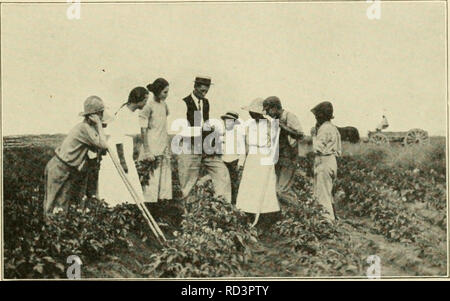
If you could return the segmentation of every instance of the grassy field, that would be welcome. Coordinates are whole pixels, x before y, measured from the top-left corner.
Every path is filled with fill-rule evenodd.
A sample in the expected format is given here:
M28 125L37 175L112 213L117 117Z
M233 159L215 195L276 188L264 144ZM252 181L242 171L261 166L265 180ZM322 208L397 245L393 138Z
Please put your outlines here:
M271 227L261 222L256 229L249 227L247 217L231 205L213 197L213 189L210 181L201 181L185 205L178 200L180 194L175 157L173 161L174 200L150 208L169 240L162 246L157 244L135 206L125 205L109 210L101 200L89 200L88 211L80 210L75 203L67 215L57 216L50 225L42 221L43 173L46 162L50 159L54 148L64 136L4 137L4 215L5 277L10 278L66 278L66 257L74 253L82 259L82 278L201 277L366 277L368 256L376 255L381 259L381 277L408 276L444 276L447 272L447 257L446 143L445 138L433 138L428 146L403 147L399 146L382 147L366 144L350 145L345 143L343 157L338 160L339 169L335 192L335 203L338 219L332 226L321 217L321 210L312 197L312 156L298 160L296 182L289 196L280 196L281 214L267 217L278 221Z

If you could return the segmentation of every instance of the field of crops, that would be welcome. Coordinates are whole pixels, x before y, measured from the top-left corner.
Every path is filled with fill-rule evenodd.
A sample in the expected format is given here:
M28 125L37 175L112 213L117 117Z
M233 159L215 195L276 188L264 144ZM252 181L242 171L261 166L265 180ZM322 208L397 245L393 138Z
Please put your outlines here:
M280 196L281 214L270 216L277 221L270 229L266 223L259 223L256 229L249 227L248 217L233 206L213 197L211 182L206 179L196 186L193 194L183 205L179 199L180 194L175 159L173 178L175 200L150 207L151 212L159 222L168 240L164 246L158 245L136 206L125 204L110 210L102 201L90 199L84 208L73 205L67 215L59 215L49 224L42 220L43 174L46 162L52 157L53 144L36 144L29 147L11 145L3 150L4 270L6 278L66 278L68 255L78 255L82 261L81 278L204 277L366 277L368 256L377 255L381 261L381 276L445 276L447 272L447 223L445 139L432 139L431 145L404 148L399 146L385 148L367 145L344 145L344 156L338 160L339 169L335 195L338 220L331 225L321 217L321 210L312 198L312 155L297 162L299 169L291 197Z

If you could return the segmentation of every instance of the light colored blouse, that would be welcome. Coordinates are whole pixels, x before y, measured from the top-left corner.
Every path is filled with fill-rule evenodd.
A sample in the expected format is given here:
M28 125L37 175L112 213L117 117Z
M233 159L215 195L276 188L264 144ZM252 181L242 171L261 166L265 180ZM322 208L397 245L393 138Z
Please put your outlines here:
M342 150L341 142L341 138L339 132L335 126L331 122L327 121L322 124L319 129L316 135L312 137L313 141L313 149L316 154L321 155L325 155L323 156L330 155L341 156Z
M277 163L278 159L278 147L280 128L275 126L274 121L264 119L257 122L256 120L252 120L246 127L246 135L245 139L248 152L247 155L254 155L263 157L261 163L263 165L272 165Z
M285 110L284 109L280 117L280 121L283 121L289 127L295 130L300 133L303 133L303 130L299 121L296 115L292 113ZM291 147L295 146L298 142L298 140L294 138L287 134L288 138L288 142Z
M133 154L133 137L139 134L140 131L137 112L132 111L126 106L122 106L116 114L114 119L107 127L107 131L110 135L108 142L110 146L114 149L116 144L123 144L124 146L125 155L129 156Z
M225 129L225 133L221 133L222 150L223 154L222 155L222 161L229 163L239 159L238 165L243 166L245 159L245 133L242 133L234 127L232 130ZM232 145L228 144L232 142Z
M168 139L169 139L167 127L167 116L169 115L169 111L166 103L163 101L158 102L153 100L147 102L145 106L139 114L139 123L141 128L148 128L148 143L151 154L155 156L163 155L166 150L168 146Z

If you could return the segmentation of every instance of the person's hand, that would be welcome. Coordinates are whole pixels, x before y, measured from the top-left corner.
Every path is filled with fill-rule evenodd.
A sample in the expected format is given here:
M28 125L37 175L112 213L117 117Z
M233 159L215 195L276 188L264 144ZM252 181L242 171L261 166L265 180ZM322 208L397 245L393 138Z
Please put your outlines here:
M171 154L169 150L167 151L165 151L163 155L166 159L171 159Z
M145 161L149 161L151 162L155 160L156 158L155 156L147 152L144 154L144 159Z
M203 129L208 128L208 130L213 131L217 130L216 129L215 125L211 124L211 123L208 119L203 125Z
M287 124L287 123L280 120L279 123L279 127L284 130L288 131L288 133L292 131L292 130Z
M90 114L88 118L97 125L100 126L102 126L102 122L99 116L100 115L94 114Z
M263 117L265 118L270 122L274 121L273 120L273 119L270 115L266 114L264 114Z

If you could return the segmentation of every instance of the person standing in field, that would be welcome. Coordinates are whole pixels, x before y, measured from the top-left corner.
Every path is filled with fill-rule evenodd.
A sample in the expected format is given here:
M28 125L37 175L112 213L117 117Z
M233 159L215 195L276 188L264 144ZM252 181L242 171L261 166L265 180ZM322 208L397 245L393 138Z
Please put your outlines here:
M224 123L225 130L222 139L222 159L226 166L229 172L231 182L232 204L236 204L236 200L239 186L240 176L240 172L245 160L245 146L243 142L245 142L245 136L236 128L240 123L239 118L239 114L233 111L230 111L220 117Z
M102 99L97 96L89 96L84 103L84 111L79 115L85 118L71 130L62 143L55 151L55 155L47 164L45 170L45 176L46 186L44 202L44 215L47 217L57 210L67 211L70 202L74 202L81 201L80 187L78 187L81 171L86 163L88 151L99 152L106 150L108 146L102 124L102 120L104 116L104 105Z
M327 213L326 217L330 220L335 220L334 203L332 191L337 172L337 166L336 157L340 156L342 151L340 134L336 126L331 123L331 119L333 119L333 105L329 102L325 101L314 107L311 111L315 116L316 120L316 126L312 128L311 133L313 144L313 150L315 154L314 169L314 196L321 206L322 205Z
M277 192L284 195L290 190L295 179L295 173L297 169L298 144L299 144L304 135L299 121L296 115L282 108L281 100L276 96L272 96L264 99L264 108L268 115L274 119L278 119L280 128L279 147L279 156L278 161L275 166L275 169L277 177Z
M183 141L190 141L187 149L188 153L180 153L177 158L179 177L182 195L184 200L188 197L199 177L200 169L203 167L210 176L214 187L215 196L222 196L227 202L231 202L231 186L229 174L227 169L219 154L205 150L204 141L215 130L207 129L207 124L209 121L209 101L205 97L208 92L211 85L211 79L204 77L196 77L193 92L182 100L186 106L186 114L184 118L188 121L186 127L189 137L184 137Z
M155 203L159 200L172 200L172 183L171 158L167 125L167 117L169 113L168 107L165 101L168 95L169 89L169 82L163 78L158 78L152 83L147 85L147 89L153 94L153 98L147 102L147 104L139 114L139 120L141 131L143 146L140 151L139 160L142 161L146 160L154 163L152 170L149 170L149 179L148 184L143 185L144 196L146 201L151 203Z
M129 94L128 101L122 105L116 113L114 119L109 123L107 128L110 135L108 141L111 157L113 155L120 164L134 189L142 200L144 199L143 193L133 156L134 152L134 138L140 134L139 121L137 111L143 109L148 99L148 92L146 88L142 87L135 87ZM108 205L112 207L124 203L135 203L126 185L120 176L109 155L102 160L99 176L99 192L100 198L105 200Z
M255 215L253 226L257 224L261 214L274 213L280 211L280 208L276 192L276 184L275 163L272 157L273 145L279 142L277 138L279 131L272 130L272 123L264 116L263 99L255 99L249 106L242 108L248 111L252 119L249 123L246 123L246 133L245 137L247 154L237 197L236 207L244 212ZM267 226L266 220L262 225Z

